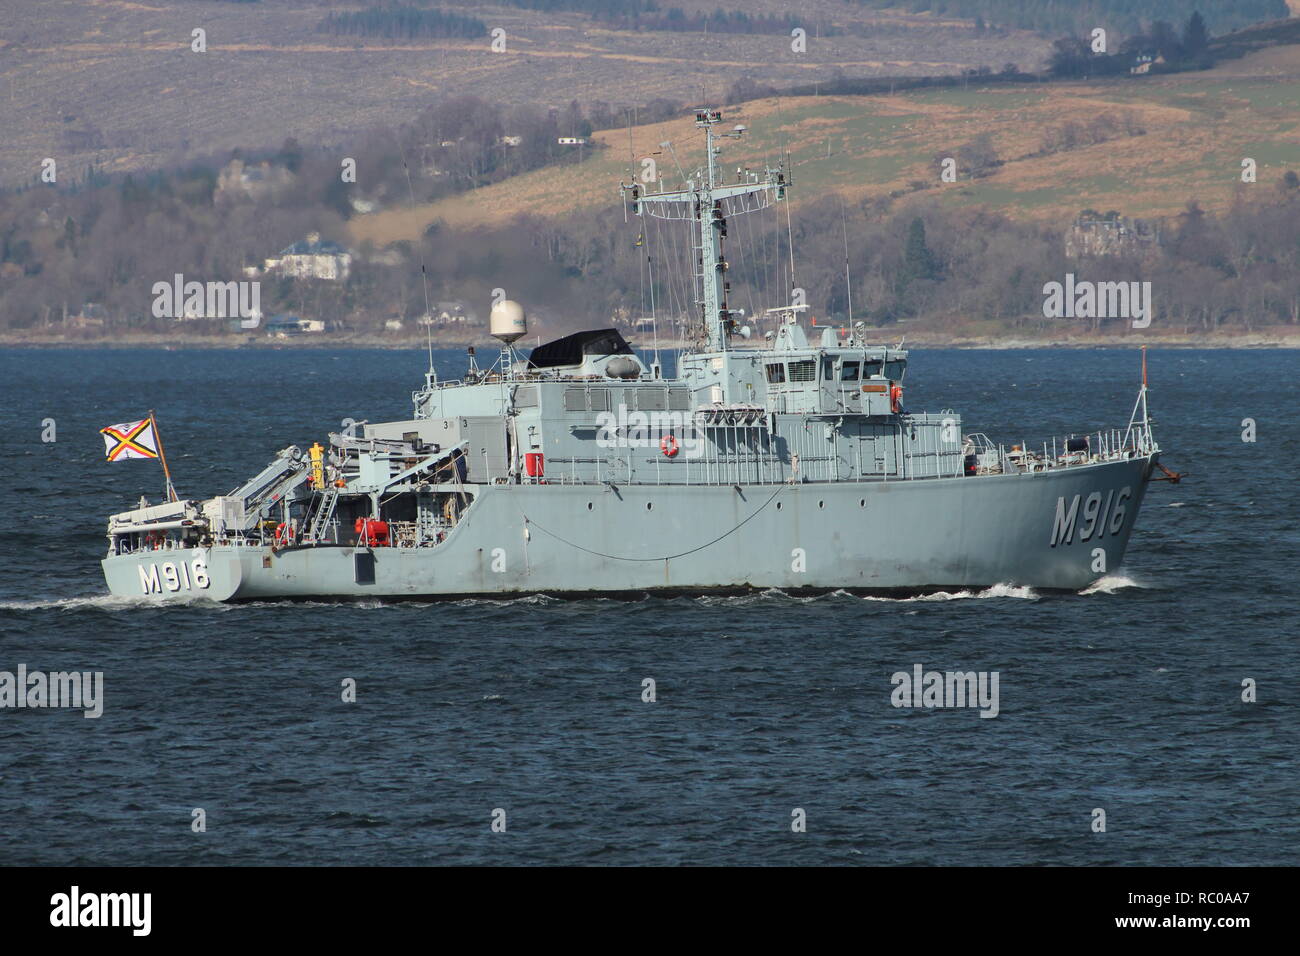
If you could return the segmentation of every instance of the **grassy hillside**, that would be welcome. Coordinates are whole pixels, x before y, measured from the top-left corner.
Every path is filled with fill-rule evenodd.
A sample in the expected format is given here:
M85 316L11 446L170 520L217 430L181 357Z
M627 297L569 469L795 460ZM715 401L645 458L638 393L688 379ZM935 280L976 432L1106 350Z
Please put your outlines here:
M794 167L796 203L801 189L829 188L854 199L899 193L899 200L941 196L960 205L990 204L1015 217L1057 222L1089 207L1143 217L1176 213L1194 196L1207 208L1225 207L1240 187L1241 159L1251 157L1258 163L1258 188L1268 188L1288 169L1300 169L1300 45L1268 49L1203 72L1106 81L913 92L871 97L809 97L751 102L727 111L727 119L750 127L746 139L724 147L724 167L774 160L787 149ZM382 243L417 235L435 219L458 225L479 222L499 223L520 212L562 218L575 208L616 203L616 183L628 174L628 131L604 131L595 136L609 148L584 164L582 179L573 168L540 170L464 196L414 209L394 209L353 221L354 236ZM699 160L701 139L688 118L632 129L632 151L637 158L659 154L658 143L671 139L687 171ZM1001 163L987 176L940 185L935 156L959 155L958 148L986 134ZM1084 129L1106 116L1120 126L1109 141L1071 146L1043 155L1045 136L1072 123ZM674 171L670 156L655 156L667 175Z
M0 154L0 187L31 181L42 157L57 157L60 169L80 174L90 162L111 174L173 165L197 154L275 146L291 135L304 144L346 148L357 132L376 126L396 127L436 101L467 92L499 105L607 102L617 108L643 105L661 96L680 102L721 95L739 76L750 74L780 87L829 79L837 67L853 75L956 74L982 65L997 70L1008 60L1034 70L1051 50L1048 39L1021 31L976 32L971 21L862 7L837 0L804 0L797 12L813 22L833 22L840 34L811 37L805 54L794 54L787 36L620 29L575 12L531 10L508 4L458 3L449 9L507 32L506 50L492 53L488 39L335 35L316 29L330 15L371 5L347 0L262 0L256 3L196 2L192 0L6 0L0 7L0 126L6 137ZM751 14L783 14L780 0L754 0L741 5ZM191 52L191 30L206 29L207 53Z

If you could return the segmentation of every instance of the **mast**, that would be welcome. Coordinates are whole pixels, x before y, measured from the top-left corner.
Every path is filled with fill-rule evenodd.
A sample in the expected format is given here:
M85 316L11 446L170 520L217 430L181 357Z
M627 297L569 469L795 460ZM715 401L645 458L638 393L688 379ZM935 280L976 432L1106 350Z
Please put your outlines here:
M746 128L738 124L728 133L715 133L713 127L723 122L720 109L694 109L695 125L704 130L706 139L706 164L679 189L647 194L637 182L621 184L620 188L633 214L668 220L690 220L693 226L696 262L695 276L700 320L709 351L728 350L730 336L737 327L733 315L741 314L727 307L729 284L725 278L728 265L723 252L723 241L727 234L727 216L759 211L784 198L788 182L781 168L765 168L762 175L738 170L736 184L725 185L721 182L716 160L721 149L714 138L741 138Z
M164 471L167 499L173 502L178 500L171 478L155 416L154 410L150 408L149 417L153 433L154 440L158 450L158 456Z

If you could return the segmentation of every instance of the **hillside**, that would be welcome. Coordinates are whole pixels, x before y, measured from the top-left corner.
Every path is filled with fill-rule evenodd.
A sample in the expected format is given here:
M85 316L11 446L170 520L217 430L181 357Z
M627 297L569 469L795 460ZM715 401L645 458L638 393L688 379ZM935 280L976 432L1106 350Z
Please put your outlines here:
M1201 72L1095 82L1052 83L899 93L891 96L807 97L753 101L728 111L727 119L749 127L746 140L726 146L724 163L729 166L774 160L788 149L797 187L830 188L852 199L903 193L904 197L940 195L962 205L990 204L1019 219L1061 222L1084 208L1117 209L1132 217L1176 214L1193 195L1207 208L1226 206L1239 187L1242 157L1256 159L1260 188L1266 188L1288 169L1300 169L1300 45L1267 49ZM597 132L607 151L585 163L583 180L570 168L541 170L459 197L415 209L394 209L354 220L353 236L382 243L415 236L436 219L452 225L502 222L521 212L561 218L573 209L616 202L616 183L628 175L628 131ZM1001 163L984 176L940 186L935 160L986 134ZM671 138L684 166L698 159L699 140L689 118L633 128L632 147L638 158L658 153L658 143ZM1117 123L1108 141L1070 146L1042 155L1045 134L1056 134L1072 123L1085 130L1105 116ZM657 158L671 172L671 158Z
M365 5L325 0L262 0L256 3L196 2L192 0L6 0L0 22L0 126L7 142L0 154L0 188L32 180L43 157L57 158L61 169L80 173L92 162L110 174L177 164L197 154L275 146L291 135L305 144L345 148L359 131L378 126L397 127L440 98L469 92L500 105L606 102L616 108L640 106L662 96L677 101L719 97L739 76L751 73L781 87L830 78L838 67L852 75L954 74L981 66L999 70L1006 61L1037 69L1051 46L1044 37L1021 31L975 31L970 21L846 5L842 0L804 0L797 14L842 32L828 37L810 32L806 53L791 52L789 36L616 29L582 14L475 3L448 7L506 32L505 51L492 53L489 37L392 39L376 36L335 36L316 29L329 13ZM731 5L755 13L782 14L779 0L738 1ZM207 52L191 52L191 33L198 27L206 31Z

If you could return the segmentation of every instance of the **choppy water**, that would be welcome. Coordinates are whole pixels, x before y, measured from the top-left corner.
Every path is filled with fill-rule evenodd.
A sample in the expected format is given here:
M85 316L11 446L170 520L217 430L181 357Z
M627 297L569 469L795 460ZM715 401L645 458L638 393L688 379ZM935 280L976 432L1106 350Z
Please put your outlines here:
M106 597L99 570L104 516L161 491L155 463L104 464L97 429L156 410L180 492L196 497L230 490L288 444L320 440L344 418L404 418L425 360L418 352L270 352L0 351L0 391L10 430L0 585L0 669L104 671L104 716L92 721L72 711L0 710L0 864L311 863L1215 864L1300 863L1297 756L1300 674L1296 474L1300 358L1293 352L1153 351L1152 405L1167 463L1194 476L1148 494L1125 566L1082 595L1046 596L1011 586L901 600L781 595L566 602L543 598L434 604L303 604L148 608ZM1137 357L1131 350L967 352L914 351L908 407L961 410L969 428L1008 442L1125 423L1136 387ZM925 669L999 671L1000 716L982 720L976 710L893 708L891 673ZM1242 679L1258 681L1258 703L1241 703ZM1089 832L1094 807L1106 809L1107 833ZM340 701L341 681L356 679L358 703ZM792 809L807 811L807 833L791 833ZM206 810L207 833L191 833L191 810ZM1241 442L1245 417L1257 420L1259 442ZM490 832L492 809L506 810L507 832ZM643 678L657 681L657 703L641 702ZM55 419L57 442L40 441L45 418ZM458 370L457 354L438 354L444 374Z

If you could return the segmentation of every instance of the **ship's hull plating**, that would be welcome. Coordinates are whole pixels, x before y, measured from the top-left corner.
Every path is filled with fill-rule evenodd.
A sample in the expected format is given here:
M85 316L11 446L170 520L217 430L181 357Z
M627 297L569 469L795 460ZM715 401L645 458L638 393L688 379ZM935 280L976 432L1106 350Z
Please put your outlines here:
M1080 590L1120 565L1139 510L1155 458L1138 458L1031 474L920 480L741 486L566 485L481 485L472 506L443 543L431 548L302 547L285 549L224 546L110 556L102 564L112 593L154 600L257 600L291 598L419 598L541 593L566 594L763 589L892 591L984 587L1002 583L1048 589Z

